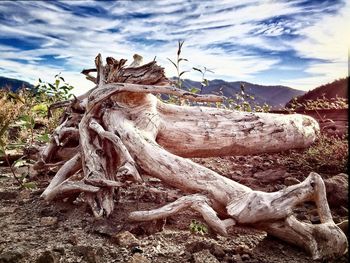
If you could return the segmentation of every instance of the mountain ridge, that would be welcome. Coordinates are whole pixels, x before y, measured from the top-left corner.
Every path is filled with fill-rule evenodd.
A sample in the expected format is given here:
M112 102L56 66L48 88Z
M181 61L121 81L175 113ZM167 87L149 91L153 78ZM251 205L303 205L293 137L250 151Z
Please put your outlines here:
M245 88L245 93L254 96L254 103L259 105L263 105L265 103L269 105L275 109L279 108L283 108L287 102L288 102L293 98L305 94L306 92L301 90L297 90L286 86L278 85L265 85L255 84L245 81L235 81L229 82L219 79L214 79L209 81L207 86L203 87L202 94L217 94L229 97L235 98L236 94L241 91L241 84L243 84ZM200 89L202 84L198 81L194 81L187 79L183 79L183 86L188 89L194 87Z
M33 88L34 86L28 82L22 80L0 76L0 88L9 88L13 91L16 91L24 86L29 88Z
M235 98L236 94L241 91L240 85L243 84L245 86L245 90L246 94L251 95L255 98L253 102L258 105L262 105L265 103L269 105L274 109L283 108L287 102L293 98L304 94L306 92L299 90L293 89L289 87L280 85L265 85L255 84L245 81L233 81L229 82L221 79L214 79L208 81L208 86L203 87L202 94L216 94L221 95L232 98ZM4 76L0 76L0 88L7 87L11 87L12 90L15 91L22 87L23 85L33 89L33 85L25 81L17 79L2 77ZM201 87L201 82L188 79L183 79L183 87L189 89L194 87L200 89ZM177 78L171 78L173 80Z
M320 99L324 97L327 99L334 99L337 97L348 99L348 87L350 82L349 81L349 76L347 77L338 79L333 81L326 84L324 84L313 89L300 96L296 97L296 99L294 102L303 103L304 103L308 100L315 100ZM293 102L294 101L290 100L286 105L286 107L289 107Z

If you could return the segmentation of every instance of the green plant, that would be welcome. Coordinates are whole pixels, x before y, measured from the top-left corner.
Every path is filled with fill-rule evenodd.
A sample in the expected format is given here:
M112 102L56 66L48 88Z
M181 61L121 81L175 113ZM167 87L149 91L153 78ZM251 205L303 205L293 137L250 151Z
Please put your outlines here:
M69 99L73 96L70 92L74 87L67 83L64 79L60 74L55 75L55 79L53 83L43 82L39 77L38 82L39 82L34 88L35 94L38 101L47 101L52 103ZM43 100L42 96L47 97Z
M240 92L236 93L235 98L226 98L224 103L218 102L213 105L219 108L226 108L244 111L253 112L251 111L260 112L267 112L270 110L270 106L265 103L261 106L253 102L255 98L251 95L246 92L244 84L241 84L240 88ZM185 41L178 41L178 48L177 53L176 60L174 61L168 58L167 59L172 63L176 70L177 74L177 80L175 84L178 88L184 89L182 76L189 71L181 71L180 66L182 61L189 61L186 59L181 57L182 48ZM209 85L209 82L205 75L208 72L215 73L206 67L201 68L197 67L193 67L192 69L201 73L202 76L200 89L193 87L188 88L188 91L194 93L203 93L203 88ZM168 95L167 99L163 99L160 95L158 98L172 104L182 105L187 104L191 104L187 101L181 100L176 96ZM193 103L193 105L203 105L212 106L212 103ZM221 90L221 94L217 95L223 95Z
M291 150L288 155L282 159L282 164L286 165L291 169L299 170L300 169L306 169L320 173L329 173L333 174L337 173L346 172L348 164L348 140L347 136L342 137L344 138L331 137L321 134L317 139L315 143L308 148L304 150Z
M323 93L322 98L318 98L315 100L306 100L303 102L299 102L298 98L293 98L291 102L287 104L286 110L290 111L303 110L308 110L329 109L347 109L348 107L348 100L345 98L340 97L336 96L335 98L331 98L329 99L325 97L325 93L324 95Z
M181 71L180 68L180 63L183 61L189 61L185 58L179 57L181 56L182 48L184 41L178 41L178 47L177 51L176 60L174 61L169 58L167 58L173 65L175 67L177 74L177 79L175 83L176 86L181 89L182 87L183 89L183 82L182 77L187 71ZM183 105L185 102L180 99L176 96L170 95L168 95L166 100L164 100L168 103L179 105Z
M240 88L240 92L236 93L236 94L235 98L227 98L225 102L224 101L224 106L228 107L229 109L240 110L238 111L257 112L266 112L270 111L270 107L269 105L265 103L261 106L255 103L254 104L255 97L251 95L246 92L245 85L241 82Z
M184 43L184 41L178 41L178 47L177 54L175 62L172 60L168 58L167 59L173 64L176 69L177 75L177 82L176 84L178 88L182 88L182 84L183 84L182 78L181 78L183 74L184 74L189 71L181 71L180 68L180 63L183 61L189 61L185 58L180 57L182 51L182 47Z
M65 100L72 95L68 92L74 88L65 82L63 78L59 74L55 76L55 83L44 83L39 78L39 83L33 90L27 89L22 89L15 93L5 89L0 89L0 103L3 107L0 107L0 156L3 156L7 164L10 168L14 178L21 187L28 188L35 188L35 183L25 181L29 172L23 174L19 177L16 173L17 168L24 165L28 166L30 161L20 159L11 164L8 155L8 150L21 148L27 146L31 146L37 142L47 142L51 139L49 135L58 124L58 120L63 110L58 110L54 112L53 116L50 120L46 118L48 111L48 105L58 101ZM39 130L35 127L39 122L43 130ZM13 131L18 129L21 131L15 137Z
M20 112L23 105L23 101L17 98L17 96L8 91L2 90L0 93L0 103L3 107L0 107L0 156L4 156L4 158L12 173L14 178L20 186L22 184L21 180L17 176L14 169L9 160L7 152L8 144L7 134L10 124L16 119Z
M203 67L203 69L198 68L194 67L193 66L193 70L200 72L202 76L201 85L200 93L202 93L204 87L208 86L209 82L208 79L205 78L205 75L207 72L214 73L213 71L208 69L209 68ZM196 93L198 92L193 92Z
M192 219L189 227L191 232L195 234L205 235L208 234L208 227L206 225L199 222L193 219L193 221Z
M19 141L27 143L31 146L36 141L43 142L47 142L51 139L49 135L53 132L54 128L58 126L59 119L63 111L62 109L55 110L50 119L46 118L48 115L48 109L50 104L69 99L73 96L70 92L73 88L73 86L67 83L61 75L57 74L54 78L54 83L43 82L39 77L39 84L35 86L33 90L21 90L19 94L20 97L25 98L25 106L23 112L19 117L17 124L23 127ZM43 129L39 133L33 131L38 122L42 124ZM30 138L29 142L27 138Z

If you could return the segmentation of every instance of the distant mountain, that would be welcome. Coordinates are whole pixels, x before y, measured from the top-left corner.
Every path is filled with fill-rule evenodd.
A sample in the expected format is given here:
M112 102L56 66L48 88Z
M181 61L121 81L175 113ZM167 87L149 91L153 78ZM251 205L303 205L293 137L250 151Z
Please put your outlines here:
M344 98L348 98L348 89L349 77L345 77L347 78L343 78L333 81L333 82L322 85L316 88L311 90L303 95L296 98L296 99L298 103L302 103L306 101L307 100L317 100L317 98L322 98L323 96L328 99L339 97ZM286 105L286 106L290 105L291 101L289 101Z
M15 91L24 86L29 88L33 88L33 85L25 81L20 80L16 79L8 78L0 76L0 88L9 88L13 91Z
M274 109L283 108L285 104L293 98L304 94L306 92L299 90L293 89L289 87L278 85L273 86L269 86L254 84L247 82L243 81L227 82L223 80L217 79L209 81L208 86L204 87L201 94L219 94L224 96L229 97L235 98L235 95L241 91L240 86L242 83L245 88L245 92L250 95L254 96L254 103L260 105L266 103ZM183 82L184 87L188 88L195 87L200 89L202 83L186 79Z
M219 79L209 80L208 86L204 87L201 94L214 94L223 95L229 97L235 98L235 95L241 91L240 85L244 83L246 95L247 94L254 96L254 103L260 105L266 103L274 109L282 108L289 101L293 98L302 95L306 92L300 90L296 90L285 86L276 85L278 86L269 86L254 84L247 82L243 81L229 82ZM24 86L31 88L34 86L27 82L21 80L8 78L0 76L0 88L10 87L14 91ZM189 89L193 87L200 89L201 83L197 81L193 81L186 78L183 82L184 87Z

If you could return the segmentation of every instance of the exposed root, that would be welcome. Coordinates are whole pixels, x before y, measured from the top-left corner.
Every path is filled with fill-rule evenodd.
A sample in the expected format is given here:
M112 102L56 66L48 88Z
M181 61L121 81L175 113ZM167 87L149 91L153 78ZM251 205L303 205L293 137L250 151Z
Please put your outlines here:
M98 133L101 138L109 140L113 145L118 153L119 162L122 163L117 172L117 177L130 177L130 176L135 180L133 181L138 182L142 181L141 177L138 172L136 168L136 165L130 154L126 148L123 144L121 140L117 135L112 133L113 132L105 131L103 128L95 119L92 119L89 126L93 130L97 133Z
M227 232L226 228L235 224L235 221L231 219L223 221L217 215L214 209L208 204L211 201L206 197L199 194L184 196L175 201L157 209L146 211L136 211L130 213L128 219L136 221L149 221L168 217L175 214L184 209L191 208L198 212L202 215L204 219L212 229L222 235L226 236Z
M51 199L56 195L52 193L54 192L57 193L56 189L58 186L75 173L82 168L81 157L79 153L78 153L71 159L64 164L56 174L54 177L51 181L49 185L41 195L41 197L42 197L47 200Z
M51 162L66 161L41 196L48 200L58 197L84 192L86 201L90 206L95 217L109 216L114 208L114 190L129 185L126 181L141 182L140 172L144 172L159 179L163 182L188 192L197 194L181 197L174 202L154 210L133 212L129 216L130 220L152 220L166 217L187 208L191 208L199 212L211 228L223 235L227 235L227 228L235 224L249 224L254 227L265 229L269 233L306 248L315 259L341 255L347 250L347 239L343 232L334 224L326 198L325 187L321 177L313 172L304 182L274 193L266 193L253 190L189 160L183 157L198 157L280 151L295 147L300 148L309 146L315 139L319 131L319 124L312 118L297 114L288 116L275 114L239 112L201 107L181 107L162 103L153 94L162 94L175 95L181 98L202 102L222 102L222 97L211 95L199 95L171 86L170 82L164 75L164 70L154 61L139 67L140 56L135 56L131 67L125 67L126 61L107 58L107 64L103 65L100 53L95 60L96 69L82 72L97 85L94 89L72 101L55 132L52 141L42 153L37 166L44 167ZM297 221L292 215L292 209L295 205L311 199L316 203L321 221L320 225L310 225ZM217 212L227 217L223 221L218 217ZM89 74L97 71L97 78ZM337 244L335 250L331 244Z
M71 181L67 180L63 182L45 194L44 198L48 201L52 200L59 197L64 197L77 193L87 192L88 193L97 193L101 190L99 189L101 188L90 185L88 185L82 182L78 181Z

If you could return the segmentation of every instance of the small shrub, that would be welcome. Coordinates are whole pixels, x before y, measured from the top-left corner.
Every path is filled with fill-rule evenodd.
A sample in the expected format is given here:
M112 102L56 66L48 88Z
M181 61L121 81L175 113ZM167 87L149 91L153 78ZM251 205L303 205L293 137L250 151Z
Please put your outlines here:
M289 166L291 168L296 170L300 169L318 172L318 173L335 174L345 172L347 172L348 160L348 138L346 137L343 138L331 137L324 135L320 135L316 142L308 148L302 151L295 150L291 150L289 155L285 158L283 158L282 163Z
M236 94L235 98L227 98L224 103L223 107L231 109L240 111L253 112L266 112L270 111L270 107L269 105L265 103L261 106L254 102L255 98L253 95L251 95L246 92L244 84L240 84L240 92L236 93Z
M179 105L199 105L214 106L212 107L231 109L242 111L253 112L267 112L270 110L270 106L265 103L263 106L254 103L254 97L246 92L245 89L244 84L241 84L241 90L236 94L235 98L225 98L223 103L219 102L215 103L206 103L190 102L186 100L181 99L176 96L168 95L165 100L163 96L158 96L158 98L168 103ZM193 67L192 69L202 74L202 76L200 89L193 87L189 87L185 88L183 85L183 81L182 77L187 71L180 71L180 64L185 61L188 62L187 58L182 58L181 54L184 41L178 41L178 46L177 55L175 60L168 59L172 64L175 68L177 73L176 81L175 85L179 88L186 89L190 92L197 94L198 93L202 94L204 87L208 86L209 82L205 75L207 72L214 73L214 72L206 67L201 68L197 67ZM221 90L218 95L223 95Z
M21 176L16 175L15 169L20 166L28 166L30 163L19 159L11 165L8 158L7 150L22 148L27 146L31 146L35 143L46 142L50 141L50 135L57 126L63 110L57 110L52 114L53 118L47 119L48 108L50 104L70 98L70 92L73 88L71 85L67 84L63 78L59 74L55 76L55 83L50 83L42 82L39 78L39 84L33 89L21 89L15 93L7 89L0 89L0 156L4 156L8 166L9 166L14 177L21 187L33 189L36 186L31 182L26 182L27 173ZM37 123L41 123L43 128L34 130Z
M306 100L306 101L302 103L298 102L298 98L294 98L287 106L286 110L292 111L301 110L307 110L328 109L347 109L348 107L348 100L345 98L340 97L336 96L336 98L332 98L328 99L323 94L322 98L318 98L315 100Z
M189 227L191 232L195 234L205 235L208 234L208 227L206 225L199 222L195 220L192 220Z

